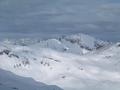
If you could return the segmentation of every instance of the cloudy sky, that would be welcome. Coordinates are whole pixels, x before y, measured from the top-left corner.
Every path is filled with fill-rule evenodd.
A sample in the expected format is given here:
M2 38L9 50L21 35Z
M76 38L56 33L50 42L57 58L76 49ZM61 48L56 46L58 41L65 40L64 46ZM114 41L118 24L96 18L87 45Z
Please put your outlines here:
M83 33L85 33L104 40L119 41L120 41L120 0L0 0L0 37L7 37L5 38L12 37L52 37L64 34Z

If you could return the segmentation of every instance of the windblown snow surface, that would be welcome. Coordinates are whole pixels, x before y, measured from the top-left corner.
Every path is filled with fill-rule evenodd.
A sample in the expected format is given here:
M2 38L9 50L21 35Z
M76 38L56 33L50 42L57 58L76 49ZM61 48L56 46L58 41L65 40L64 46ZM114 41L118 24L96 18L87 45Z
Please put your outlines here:
M2 70L0 70L0 90L9 90L9 89L6 88L10 87L14 87L10 89L16 89L21 88L18 90L28 90L28 88L25 88L31 86L31 90L45 90L43 89L36 89L36 88L41 86L36 85L35 82L42 82L46 84L51 85L56 85L65 90L119 90L120 88L120 43L115 43L105 42L101 40L96 39L88 35L80 34L76 34L78 35L73 35L60 37L55 39L41 40L22 39L18 40L7 40L7 39L0 42L0 67ZM3 70L5 70L9 71L17 75L24 77L24 80L20 78L20 79L12 74L9 75L9 73ZM47 90L60 90L58 87L54 86L57 89L44 89ZM32 78L33 79L32 83L29 82L28 77ZM12 80L12 84L9 83L10 80ZM9 80L9 76L13 78ZM22 88L19 86L23 86L24 83L24 87ZM15 82L18 81L17 83ZM50 86L45 86L48 87Z
M7 71L5 71L1 69L0 70L0 90L63 90L57 87L58 86L51 85L51 86L43 84L44 83L37 82L33 80L34 79L20 77L13 74Z

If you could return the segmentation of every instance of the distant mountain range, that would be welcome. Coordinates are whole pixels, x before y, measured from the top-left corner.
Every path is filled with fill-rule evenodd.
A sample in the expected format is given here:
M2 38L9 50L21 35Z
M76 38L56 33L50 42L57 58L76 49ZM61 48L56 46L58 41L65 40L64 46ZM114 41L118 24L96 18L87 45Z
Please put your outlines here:
M119 71L120 65L120 43L113 43L100 40L85 34L76 34L74 35L64 36L53 39L42 40L38 39L30 39L8 40L8 39L0 41L0 69L4 69L0 70L0 89L3 90L9 89L7 88L11 86L10 90L17 89L21 90L25 90L28 89L26 85L25 88L20 88L21 85L22 87L24 82L29 86L29 84L32 88L29 90L35 90L34 87L37 89L36 84L33 84L36 81L41 82L45 83L49 85L56 85L64 89L65 90L97 90L119 90L120 86L120 69ZM55 86L55 89L52 88L48 86L47 85L47 89L38 89L41 90L62 90ZM32 81L32 85L32 87L29 83L29 80L26 80L26 76L34 79L35 81ZM17 76L11 75L7 76L10 72L15 74L19 76ZM20 81L22 80L17 77L20 76L24 77L25 80ZM19 81L15 83L11 80L17 80ZM12 85L7 84L7 82L11 82L12 81ZM5 82L1 81L5 79L6 80ZM9 72L3 71L4 70L10 71ZM10 80L9 77L10 76Z

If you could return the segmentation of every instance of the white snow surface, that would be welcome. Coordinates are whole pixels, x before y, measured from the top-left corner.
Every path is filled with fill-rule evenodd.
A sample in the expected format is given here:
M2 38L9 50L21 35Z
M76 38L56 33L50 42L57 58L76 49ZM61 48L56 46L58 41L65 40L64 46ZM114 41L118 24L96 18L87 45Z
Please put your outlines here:
M0 90L63 90L54 85L46 85L42 83L34 81L34 80L30 78L26 78L14 75L14 74L8 71L7 71L0 69Z
M3 42L3 40L0 44L0 68L5 70L10 71L17 75L25 77L30 77L34 79L36 81L45 83L49 85L56 85L64 89L65 90L119 90L120 88L120 43L114 44L106 42L99 40L87 35L81 34L76 34L78 35L64 36L63 37L56 39L42 40L37 40L34 42L30 40L27 39L27 44L26 42L25 44L26 40L15 41L11 41L7 40Z

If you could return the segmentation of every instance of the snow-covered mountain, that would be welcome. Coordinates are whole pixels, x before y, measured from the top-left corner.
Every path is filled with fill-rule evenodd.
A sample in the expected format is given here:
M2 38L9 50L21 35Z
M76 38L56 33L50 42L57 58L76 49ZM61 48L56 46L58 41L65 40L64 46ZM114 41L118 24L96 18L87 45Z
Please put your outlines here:
M43 48L48 48L56 51L63 52L78 54L84 54L90 51L91 51L102 48L103 47L109 44L108 42L105 42L101 40L95 39L95 38L88 35L82 34L75 34L77 35L64 36L54 39L41 40L37 39L25 39L9 40L7 39L0 43L0 44L4 44L2 46L12 49L13 48L14 51L14 48L12 47L23 47L25 48L23 49L31 47L36 48L36 47ZM85 51L87 52L84 52Z
M51 85L56 85L64 89L65 90L81 90L79 89L86 90L119 90L120 86L120 69L119 71L120 65L120 45L119 43L115 44L106 42L99 40L87 35L81 34L76 34L78 35L65 36L58 38L54 39L42 40L32 40L28 39L14 40L9 40L1 41L0 46L0 68L4 69L5 70L10 71L17 75L26 77L30 77L37 81L45 83Z

